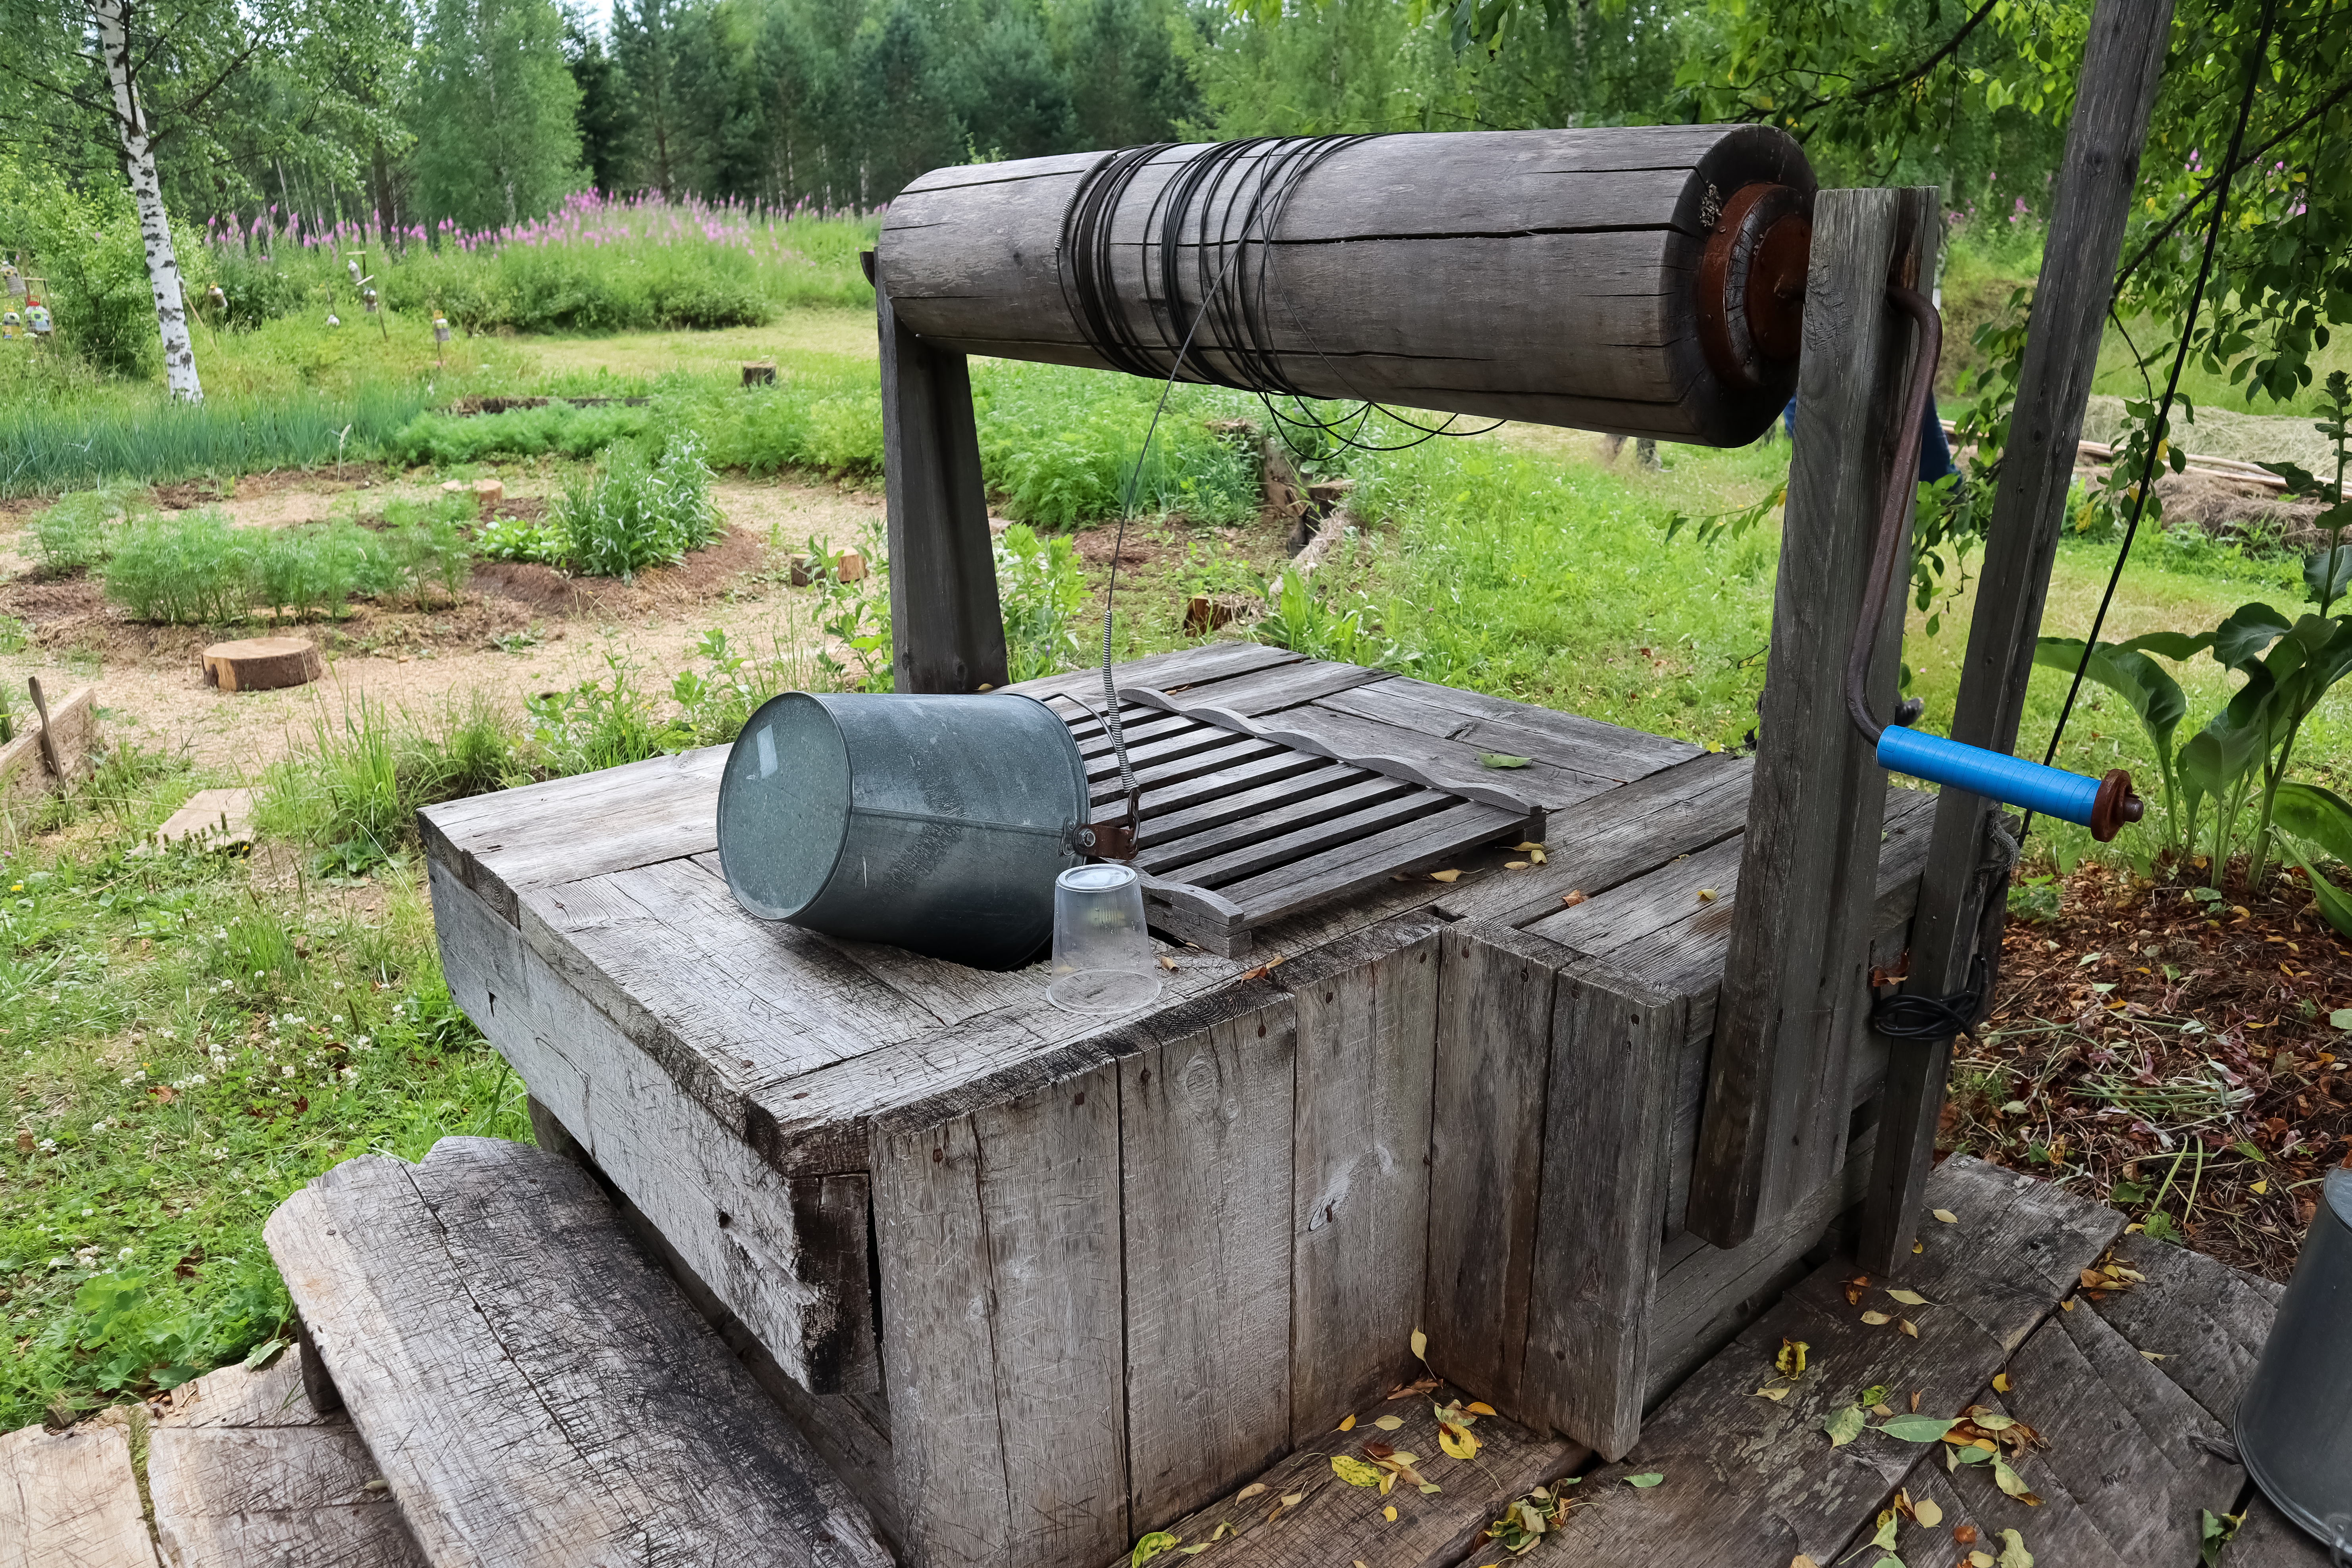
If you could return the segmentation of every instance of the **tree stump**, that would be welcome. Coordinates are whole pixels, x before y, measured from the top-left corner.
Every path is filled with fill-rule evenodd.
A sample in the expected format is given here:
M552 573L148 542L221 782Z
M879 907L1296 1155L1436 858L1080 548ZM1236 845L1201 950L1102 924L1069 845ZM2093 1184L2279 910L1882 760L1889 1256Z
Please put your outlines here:
M441 487L445 493L455 495L471 494L476 501L477 516L489 516L504 500L503 483L495 478L469 481L455 480L445 482Z
M206 647L201 655L206 683L226 691L277 689L309 683L323 675L323 663L314 644L303 637L278 637L222 642Z

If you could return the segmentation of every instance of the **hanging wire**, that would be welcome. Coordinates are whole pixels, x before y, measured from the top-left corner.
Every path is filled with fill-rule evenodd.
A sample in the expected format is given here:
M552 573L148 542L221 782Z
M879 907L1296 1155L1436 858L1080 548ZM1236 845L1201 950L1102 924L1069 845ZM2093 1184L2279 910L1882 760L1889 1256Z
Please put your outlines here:
M2263 22L2228 148L2189 309L2158 415L2156 440L2151 440L2133 497L2124 540L2104 590L2061 713L2045 751L2044 765L2052 765L2085 678L2155 482L2158 447L2168 432L2169 411L2175 401L2228 210L2231 179L2249 121L2275 17L2275 0L2264 6ZM2032 814L2028 811L2019 833L2020 841L2031 831Z

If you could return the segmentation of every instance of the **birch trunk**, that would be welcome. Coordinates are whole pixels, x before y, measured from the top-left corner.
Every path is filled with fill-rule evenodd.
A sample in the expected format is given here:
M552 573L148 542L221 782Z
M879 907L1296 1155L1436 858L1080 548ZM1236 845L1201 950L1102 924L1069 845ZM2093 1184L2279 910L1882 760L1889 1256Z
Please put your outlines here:
M136 205L162 343L167 383L175 399L201 402L203 392L194 362L181 279L153 155L153 132L146 121L131 75L128 26L130 0L89 0L111 92L129 184Z

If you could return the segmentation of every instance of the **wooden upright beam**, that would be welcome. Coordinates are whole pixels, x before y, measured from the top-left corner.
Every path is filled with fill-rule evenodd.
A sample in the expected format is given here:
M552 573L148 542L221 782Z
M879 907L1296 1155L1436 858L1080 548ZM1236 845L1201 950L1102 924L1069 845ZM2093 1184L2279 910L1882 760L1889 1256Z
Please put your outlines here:
M2114 273L2168 39L2172 0L2098 0L2092 18L2006 447L2003 454L1951 731L1953 739L2006 753L2014 748L2084 414L2114 284ZM1994 801L1948 788L1942 791L1915 924L1906 991L1945 996L1968 986L1972 959L1982 952L1990 970L1998 959L2007 868L1986 853ZM1906 1257L1923 1195L1947 1081L1951 1039L1893 1042L1874 1171L1857 1244L1857 1261L1870 1272L1889 1273Z
M888 293L876 275L868 253L866 268L876 283L885 446L885 474L895 689L903 692L967 692L1007 683L1008 670L966 356L931 345L898 321Z
M1849 1115L1849 1064L1871 1000L1865 974L1886 785L1870 743L1848 720L1844 669L1892 468L1906 447L1899 423L1917 331L1885 298L1890 281L1918 287L1933 276L1937 194L1931 189L1823 191L1815 205L1797 418L1755 778L1685 1226L1717 1247L1735 1247L1822 1186L1843 1163ZM1892 712L1905 595L1890 595L1870 683L1877 712Z

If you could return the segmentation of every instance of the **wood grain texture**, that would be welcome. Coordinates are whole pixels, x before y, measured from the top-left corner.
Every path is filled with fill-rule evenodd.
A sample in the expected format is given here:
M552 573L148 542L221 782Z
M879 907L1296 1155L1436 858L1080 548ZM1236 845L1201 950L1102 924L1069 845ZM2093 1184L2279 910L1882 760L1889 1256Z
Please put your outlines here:
M962 354L924 341L898 320L887 282L876 279L886 480L886 510L895 689L903 692L969 692L1005 684L1007 662L967 362Z
M682 1558L881 1566L891 1560L848 1492L810 1452L671 1282L630 1240L591 1176L567 1160L495 1139L444 1138L419 1166L379 1155L347 1161L298 1192L273 1214L264 1232L294 1301L418 1544L434 1563L614 1563Z
M1360 397L1727 444L1753 437L1759 407L1785 399L1786 384L1740 395L1712 386L1695 337L1690 289L1715 203L1753 179L1812 187L1794 142L1762 128L1664 127L1376 137L1338 150L1291 187L1274 235L1250 231L1235 268L1206 253L1199 265L1265 281L1265 331L1286 379L1317 396ZM946 170L919 178L895 199L877 246L877 269L904 320L927 337L964 352L1100 365L1066 293L1073 264L1060 254L1064 216L1087 165L1057 157L1008 164L984 185ZM1160 232L1146 217L1179 168L1204 148L1165 149L1139 168L1109 220L1110 305L1147 343L1181 337L1199 308L1192 281L1179 300L1160 300ZM1240 174L1203 198L1239 239L1246 195L1269 153L1244 152ZM1223 376L1240 372L1214 317L1204 321L1187 363ZM1501 313L1521 324L1502 339L1486 328Z
M427 1560L417 1548L387 1490L378 1484L378 1469L364 1442L347 1420L318 1425L215 1426L159 1426L151 1436L146 1463L157 1542L166 1568L257 1568L280 1563L332 1568L425 1568Z
M1440 933L1432 1127L1425 1327L1430 1367L1510 1415L1529 1420L1521 1384L1543 1184L1555 973L1564 955L1554 946L1509 930L1465 921Z
M266 1367L252 1371L236 1363L217 1369L161 1395L150 1407L162 1406L155 1426L270 1426L316 1425L331 1417L316 1410L308 1398L301 1363L307 1353L298 1343L272 1359Z
M1200 1036L1125 1058L1118 1065L1123 1196L1127 1422L1133 1533L1143 1533L1206 1503L1240 1475L1263 1469L1290 1447L1291 1129L1296 1031L1280 1017L1256 1012L1220 1022Z
M1573 1561L1786 1564L1799 1552L1831 1563L1921 1458L1919 1447L1872 1436L1832 1450L1822 1434L1822 1418L1867 1384L1920 1393L1923 1413L1960 1410L2048 1316L2078 1268L2096 1258L2123 1220L2042 1184L1955 1156L1936 1171L1933 1201L1959 1215L1959 1225L1939 1227L1920 1260L1918 1289L1936 1305L1906 1310L1918 1321L1919 1338L1861 1323L1842 1293L1852 1266L1834 1261L1818 1269L1691 1377L1645 1422L1641 1442L1625 1459L1586 1478L1583 1491L1607 1504L1572 1515L1556 1545ZM1783 1337L1806 1340L1816 1369L1778 1403L1757 1397ZM1661 1471L1667 1483L1644 1492L1612 1488L1624 1473Z
M437 861L427 868L443 964L453 995L596 1166L656 1226L690 1268L803 1384L820 1394L879 1388L872 1300L866 1269L863 1216L846 1226L827 1222L831 1205L856 1202L845 1188L828 1195L823 1176L795 1178L777 1170L666 1072Z
M1625 784L1706 754L1700 746L1582 716L1401 676L1393 676L1378 683L1317 699L1318 706L1470 745L1475 750L1506 752L1594 777Z
M2024 348L2008 439L2003 450L1949 734L1958 741L2008 753L2015 745L2059 533L2050 521L2063 509L2110 300L2124 231L2169 33L2172 0L2099 0L2093 9L2069 131L2054 187L2047 245L2035 292L2035 325ZM1999 964L2005 873L1984 868L1992 802L1959 790L1942 791L1907 984L1916 994L1945 995L1965 988L1975 954ZM1950 1041L1898 1043L1891 1068L1887 1132L1860 1247L1863 1259L1882 1270L1901 1266L1903 1237L1917 1214L1948 1078Z
M2115 1260L2147 1276L2147 1283L2095 1302L2095 1310L2137 1348L2164 1357L2163 1371L2214 1421L2227 1426L2234 1422L2235 1409L2266 1341L2283 1287L2227 1266L2209 1257L2134 1233L2121 1237L2115 1247Z
M1424 1298L1433 1056L1438 995L1438 932L1427 922L1402 921L1330 944L1276 971L1293 993L1297 1037L1293 1143L1291 1323L1292 1442L1307 1443L1363 1401L1395 1384L1412 1362L1410 1343Z
M1233 1568L1343 1568L1356 1561L1383 1568L1453 1568L1487 1559L1464 1556L1475 1538L1510 1499L1576 1470L1590 1456L1575 1444L1531 1431L1500 1417L1478 1418L1472 1430L1483 1444L1475 1460L1453 1460L1441 1450L1433 1411L1438 1401L1478 1398L1477 1392L1455 1387L1368 1402L1354 1412L1355 1426L1345 1436L1327 1429L1250 1483L1260 1489L1245 1499L1232 1494L1168 1526L1187 1545L1208 1542L1223 1524L1232 1527L1204 1556ZM1363 1445L1374 1441L1417 1457L1416 1468L1442 1489L1432 1495L1402 1483L1384 1496L1339 1481L1329 1461L1334 1453L1364 1458ZM1402 1425L1386 1432L1372 1424L1392 1415ZM1105 1568L1124 1568L1129 1557L1123 1552ZM1277 1510L1276 1504L1294 1493L1300 1500ZM1383 1518L1383 1506L1396 1507L1396 1521Z
M2247 1501L2242 1524L2231 1544L2224 1549L2221 1559L2223 1568L2330 1568L2331 1553L2281 1512L2257 1489Z
M1741 842L1740 892L1717 1009L1707 1096L1686 1224L1717 1245L1735 1246L1819 1187L1843 1163L1849 1060L1867 1023L1871 907L1886 785L1869 742L1846 715L1845 667L1890 473L1908 433L1889 429L1888 409L1900 407L1918 331L1885 300L1887 280L1932 279L1937 233L1935 191L1824 192L1815 209L1801 386L1801 432L1794 447L1748 825ZM1903 597L1890 594L1868 691L1876 712L1893 711Z
M1602 965L1587 963L1562 972L1555 994L1539 1225L1523 1379L1528 1411L1611 1460L1634 1447L1644 1404L1673 1108L1674 1072L1685 1036L1687 1000L1633 984Z
M907 1552L917 1565L1093 1563L1118 1551L1129 1538L1119 1156L1119 1069L1108 1065L935 1127L877 1136L873 1155L887 1371Z
M156 1559L150 1541L123 1426L90 1424L53 1434L34 1426L0 1436L0 1568L153 1568Z

